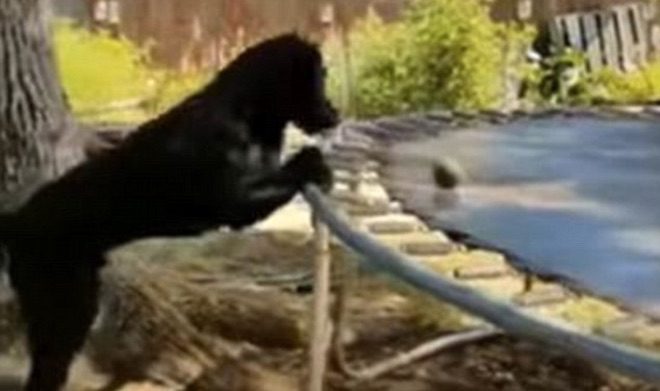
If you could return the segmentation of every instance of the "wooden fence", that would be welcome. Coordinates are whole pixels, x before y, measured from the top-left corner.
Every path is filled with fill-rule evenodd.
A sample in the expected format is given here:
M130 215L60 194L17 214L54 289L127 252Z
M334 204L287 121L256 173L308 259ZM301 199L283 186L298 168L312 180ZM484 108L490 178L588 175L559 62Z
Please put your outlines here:
M531 19L536 22L546 22L559 15L573 13L591 12L605 9L614 6L629 4L635 2L642 2L647 3L647 0L495 0L492 7L492 15L494 19L499 20ZM519 14L527 8L529 15L524 15Z
M385 19L395 18L404 7L407 0L185 0L85 0L100 12L92 12L98 24L106 25L140 44L149 46L154 59L161 64L184 71L202 68L217 68L234 55L236 51L253 42L279 33L296 31L313 39L322 39L327 24L339 22L348 25L372 9Z
M559 48L570 47L587 54L589 68L595 70L608 66L624 71L636 70L649 59L660 53L660 31L657 4L649 0L497 0L492 7L492 18L502 21L509 21L513 20L534 22L540 27L542 35L548 37L547 43Z
M314 39L323 40L328 23L347 27L372 9L386 20L393 20L400 16L410 0L138 0L55 0L58 14L79 19L86 15L85 23L105 26L149 48L156 62L181 71L220 67L235 55L238 50L255 41L283 32L297 31ZM496 0L492 5L492 18L501 21L525 21L537 23L555 46L562 47L568 46L587 53L591 70L611 66L624 71L634 70L660 51L660 30L657 4L651 0Z
M553 43L559 47L570 47L586 53L590 69L597 70L605 66L609 66L624 71L632 71L637 69L647 61L649 49L649 19L646 13L647 7L642 3L631 3L612 7L608 9L590 12L565 14L554 18L550 21L550 30Z

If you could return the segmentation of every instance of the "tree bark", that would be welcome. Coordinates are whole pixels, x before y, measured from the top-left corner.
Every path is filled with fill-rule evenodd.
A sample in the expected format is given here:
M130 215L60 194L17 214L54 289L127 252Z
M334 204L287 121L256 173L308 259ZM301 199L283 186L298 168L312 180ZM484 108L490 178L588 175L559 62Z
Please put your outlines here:
M69 112L64 93L58 78L48 25L49 11L47 0L0 0L0 193L12 191L24 186L50 179L66 170L82 156L77 145L71 142L74 129L72 118Z
M57 171L55 145L70 121L64 100L61 87L58 82L46 22L48 16L45 0L0 0L0 212L9 211L18 207L38 186L41 182L53 176ZM0 242L0 310L3 320L0 324L0 332L4 337L0 342L1 352L15 343L18 330L18 309L8 287L8 283L5 273L7 261Z

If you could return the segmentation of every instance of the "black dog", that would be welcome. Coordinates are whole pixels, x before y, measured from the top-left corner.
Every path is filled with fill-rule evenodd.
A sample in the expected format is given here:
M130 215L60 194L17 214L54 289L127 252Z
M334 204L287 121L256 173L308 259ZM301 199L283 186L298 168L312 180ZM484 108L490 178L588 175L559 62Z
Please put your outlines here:
M321 55L316 47L293 35L284 35L249 49L225 69L204 89L165 114L143 125L119 146L79 166L60 179L44 187L15 214L0 218L2 239L10 254L10 276L27 323L32 365L26 389L30 391L56 391L65 383L69 366L76 352L81 348L97 310L98 273L104 262L104 252L118 245L143 237L187 235L224 225L239 229L264 218L289 200L307 183L315 183L326 189L331 185L331 173L317 149L307 147L281 166L279 160L285 125L291 120L310 135L333 126L338 122L337 113L325 97L324 72Z

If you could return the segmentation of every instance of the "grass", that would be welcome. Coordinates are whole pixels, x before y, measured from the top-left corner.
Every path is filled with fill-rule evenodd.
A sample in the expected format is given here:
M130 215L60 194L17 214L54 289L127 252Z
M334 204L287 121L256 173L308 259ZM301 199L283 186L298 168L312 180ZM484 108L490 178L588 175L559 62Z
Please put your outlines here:
M55 43L58 67L61 79L75 114L85 115L85 113L95 112L106 106L119 102L139 99L151 96L157 83L158 73L147 65L143 51L126 39L115 38L104 32L93 33L67 22L59 21L55 28Z
M104 31L92 32L66 21L57 21L55 28L55 48L60 77L74 113L79 120L86 122L136 123L144 121L167 109L204 85L209 78L210 72L183 75L163 70L152 64L147 55L147 51L127 39L114 37ZM113 105L123 106L127 108L111 109Z

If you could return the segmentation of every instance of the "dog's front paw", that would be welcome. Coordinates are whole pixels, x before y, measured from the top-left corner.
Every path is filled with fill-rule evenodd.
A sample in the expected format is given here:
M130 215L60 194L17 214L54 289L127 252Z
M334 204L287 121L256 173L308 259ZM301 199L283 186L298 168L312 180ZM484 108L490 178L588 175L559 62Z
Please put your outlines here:
M324 160L320 160L316 166L310 168L310 172L309 181L310 182L316 185L325 193L329 193L332 189L334 181L333 178L333 173L329 166L326 164Z
M296 177L300 182L301 186L310 183L315 184L325 192L329 192L332 188L333 182L333 173L326 163L320 150L315 147L306 147L296 154L288 164L288 168Z

